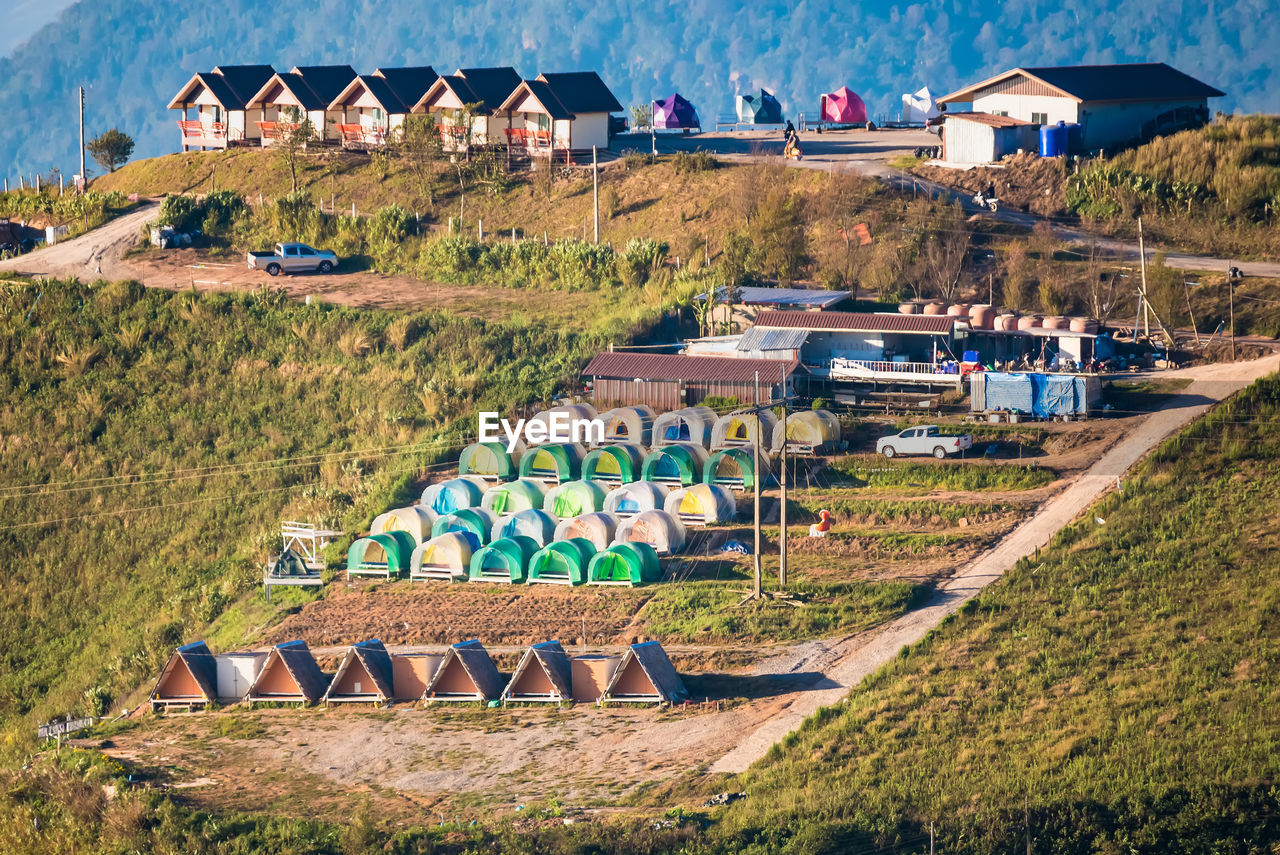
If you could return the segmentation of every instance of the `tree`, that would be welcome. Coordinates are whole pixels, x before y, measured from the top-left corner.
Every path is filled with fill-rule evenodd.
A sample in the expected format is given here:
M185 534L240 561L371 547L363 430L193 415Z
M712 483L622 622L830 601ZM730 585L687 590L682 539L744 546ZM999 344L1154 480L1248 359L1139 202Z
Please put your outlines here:
M959 295L963 275L965 270L971 234L960 205L946 206L924 236L914 263L915 278L920 283L919 296L932 296L952 303Z
M298 191L297 171L304 148L316 137L316 130L309 117L299 107L287 107L279 125L279 132L273 143L290 174L292 191L295 195Z
M117 167L127 162L133 151L135 144L134 140L117 128L113 128L104 132L86 144L87 149L97 163L109 172L114 172Z
M630 109L632 120L633 129L637 131L648 128L652 125L653 109L651 102L643 104L633 105Z
M406 115L399 135L398 148L418 186L419 192L428 206L434 206L434 194L439 166L443 153L443 146L434 113Z

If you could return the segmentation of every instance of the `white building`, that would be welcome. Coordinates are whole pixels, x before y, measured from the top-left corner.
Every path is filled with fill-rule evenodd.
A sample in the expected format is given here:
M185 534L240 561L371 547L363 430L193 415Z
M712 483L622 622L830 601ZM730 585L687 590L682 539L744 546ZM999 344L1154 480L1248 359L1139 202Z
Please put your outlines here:
M1038 125L1053 125L1060 121L1081 126L1079 147L1085 151L1113 148L1161 134L1203 124L1209 120L1208 98L1224 97L1222 92L1163 63L1016 68L938 99L946 112L966 112L1005 116Z
M1014 117L983 112L947 112L942 133L943 161L960 164L992 162L1019 151L1037 151L1038 126Z

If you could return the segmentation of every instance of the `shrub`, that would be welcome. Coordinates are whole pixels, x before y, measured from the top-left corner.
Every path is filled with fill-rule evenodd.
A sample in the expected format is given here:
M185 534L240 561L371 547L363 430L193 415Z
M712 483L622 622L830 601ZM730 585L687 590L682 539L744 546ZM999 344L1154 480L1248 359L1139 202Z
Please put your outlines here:
M677 174L695 173L713 170L718 167L718 162L710 152L698 149L693 152L677 152L673 157L672 162L674 169Z

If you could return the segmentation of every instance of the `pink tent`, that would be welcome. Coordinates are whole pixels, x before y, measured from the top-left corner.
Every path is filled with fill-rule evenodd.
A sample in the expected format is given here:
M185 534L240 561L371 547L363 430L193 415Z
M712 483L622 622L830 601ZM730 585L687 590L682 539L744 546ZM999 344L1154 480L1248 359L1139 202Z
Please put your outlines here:
M866 106L860 96L852 91L847 87L842 87L834 92L821 96L821 117L823 121L838 124L862 124L867 122Z

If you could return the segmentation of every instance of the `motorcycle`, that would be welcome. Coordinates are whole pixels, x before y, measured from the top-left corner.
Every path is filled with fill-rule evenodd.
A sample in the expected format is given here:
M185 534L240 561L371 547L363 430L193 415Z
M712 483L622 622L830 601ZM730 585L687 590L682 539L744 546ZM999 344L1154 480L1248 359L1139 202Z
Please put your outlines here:
M995 197L989 197L980 192L973 197L973 202L981 208L986 208L995 213L998 209L998 199Z
M802 157L802 153L797 142L793 139L789 139L786 143L783 154L784 158L799 161Z

